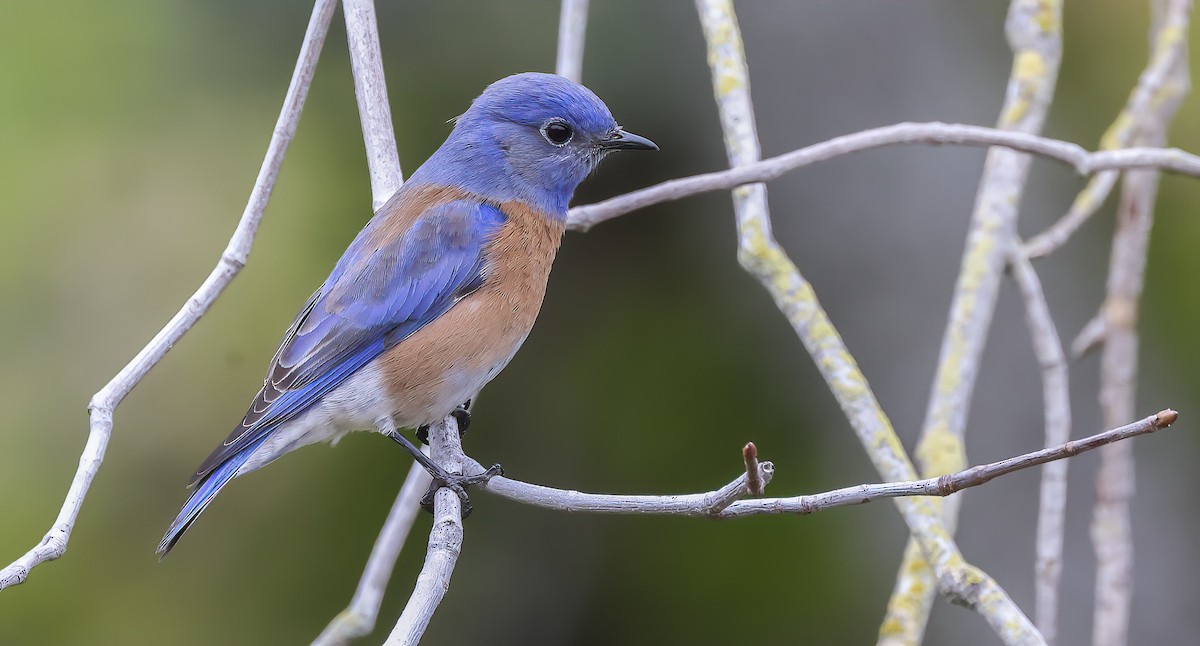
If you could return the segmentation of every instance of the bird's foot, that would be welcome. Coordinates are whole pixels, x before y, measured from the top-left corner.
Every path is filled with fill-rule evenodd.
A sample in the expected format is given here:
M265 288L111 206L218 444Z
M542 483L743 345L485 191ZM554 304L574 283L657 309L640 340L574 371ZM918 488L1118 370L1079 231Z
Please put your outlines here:
M469 411L472 401L468 400L457 407L449 414L455 418L457 423L460 439L464 436L471 422L471 415ZM420 442L428 446L429 425L422 425L416 429L416 436Z
M462 504L462 518L467 518L471 513L473 509L466 491L467 487L483 483L498 475L503 475L503 469L499 464L495 464L484 472L472 475L451 474L443 469L437 468L438 472L430 471L433 479L429 488L421 500L421 505L426 511L433 512L435 494L439 489L446 488L457 494Z
M469 408L472 400L468 400L454 409L451 413L457 423L460 439L464 436L471 423L471 415Z

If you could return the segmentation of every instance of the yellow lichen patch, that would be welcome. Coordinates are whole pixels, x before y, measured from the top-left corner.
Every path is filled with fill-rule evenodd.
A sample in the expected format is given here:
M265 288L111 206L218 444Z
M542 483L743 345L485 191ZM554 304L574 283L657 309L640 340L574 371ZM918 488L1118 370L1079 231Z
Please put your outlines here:
M954 553L947 555L943 563L943 569L948 572L958 573L971 566L965 563L962 557L958 552L954 552Z
M836 398L844 405L856 401L869 394L869 390L860 373L853 369L852 359L844 352L835 352L822 356L819 366Z
M1026 633L1027 628L1025 624L1021 622L1021 617L1011 616L1004 622L1003 629L1007 637L1007 641L1014 642L1019 638Z
M1098 205L1096 204L1097 194L1100 182L1095 176L1088 183L1084 189L1078 193L1071 207L1071 211L1080 212L1093 212Z
M827 320L821 319L810 327L809 333L815 344L824 346L829 339L838 338L837 332Z
M1024 117L1028 112L1031 105L1031 99L1036 93L1036 88L1045 78L1047 74L1047 66L1041 55L1033 51L1026 50L1018 53L1015 58L1010 82L1016 83L1018 88L1015 97L1010 97L1010 103L1006 108L1001 116L999 125L1003 128L1011 126Z
M966 467L965 449L962 439L949 431L948 426L943 423L930 428L917 449L916 455L922 466L922 474L926 477L933 477L953 473Z
M824 318L824 314L820 311L815 292L810 284L797 274L798 283L793 290L793 301L798 304L803 304L818 310L816 314L809 314L806 316L815 316L819 318Z
M884 621L879 630L879 637L882 638L898 636L906 632L903 624L896 617L891 617Z
M960 293L971 293L979 287L984 276L990 275L990 263L995 253L998 238L997 231L999 218L990 218L981 227L980 235L972 236L972 246L965 258L962 273L958 287ZM963 302L959 310L965 310L974 304Z
M880 629L879 634L882 643L886 638L891 638L888 643L906 644L918 644L917 634L923 630L923 623L919 620L925 611L924 598L927 592L925 582L931 580L931 574L914 542L910 543L906 551L905 567L903 575L897 583L898 589L889 602L887 616Z
M951 330L950 349L941 362L937 376L937 389L939 394L956 392L961 379L961 363L964 341L960 335L956 336L954 330Z
M796 268L773 240L765 243L764 252L760 257L768 284L768 288L778 301L787 305L792 305L798 302L798 290L800 282Z
M1018 121L1028 112L1029 106L1029 100L1022 95L1004 110L998 124L1000 128L1007 128Z
M1039 4L1038 11L1035 17L1036 23L1043 33L1054 34L1061 31L1061 21L1062 5L1061 0L1042 0Z
M892 637L886 643L907 645L919 643L918 635L924 630L924 615L928 612L928 603L934 582L932 572L923 558L919 547L915 541L910 541L906 549L896 591L889 601L887 613L884 623L880 630L881 644L884 637Z
M1132 115L1127 110L1123 110L1105 132L1100 141L1100 148L1104 150L1111 150L1120 148L1125 146L1130 137L1134 123Z
M1156 48L1172 48L1180 44L1186 36L1186 31L1179 25L1167 25L1162 28L1157 35L1156 44Z
M919 546L913 545L918 548L911 553L913 557L902 564L903 571L907 574L912 582L908 587L908 591L915 594L919 594L924 592L924 587L916 582L917 580L931 575L932 571L927 561L925 561L920 551Z
M728 45L735 37L735 32L732 25L729 20L727 15L710 31L710 43L714 46L714 51L719 48Z
M739 89L743 86L743 81L738 75L730 74L722 74L719 79L717 85L717 93L719 97L724 97L728 95L732 92Z
M1161 111L1163 105L1170 101L1176 100L1186 94L1187 88L1182 86L1176 82L1165 82L1152 96L1150 100L1150 109L1156 112Z

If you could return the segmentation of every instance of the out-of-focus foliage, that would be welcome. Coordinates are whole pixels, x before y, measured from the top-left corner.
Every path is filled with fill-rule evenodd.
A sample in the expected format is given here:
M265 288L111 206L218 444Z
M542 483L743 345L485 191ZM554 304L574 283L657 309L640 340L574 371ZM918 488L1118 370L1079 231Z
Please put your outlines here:
M175 311L216 261L257 173L307 19L307 3L156 0L33 2L0 3L0 437L0 560L9 561L38 540L61 502L84 440L86 401ZM310 640L347 601L409 461L385 439L361 433L336 448L308 448L230 486L166 562L156 563L153 548L184 497L186 476L241 415L285 326L369 215L369 190L340 17L336 19L308 104L247 269L210 313L118 409L114 438L64 559L38 569L27 584L0 595L0 644L285 644ZM536 333L478 404L467 451L529 481L598 491L667 492L712 489L737 474L740 444L752 438L779 469L770 492L780 495L838 487L875 477L799 344L761 289L736 266L729 196L716 194L652 208L566 239ZM905 542L900 518L886 502L802 518L759 518L734 523L567 515L530 509L479 494L452 589L429 630L430 644L871 643ZM982 157L978 150L910 148L867 153L804 170L770 187L779 237L814 284L909 446L918 432ZM1001 2L775 2L740 3L764 150L771 155L844 132L902 120L994 121L1008 71ZM1200 585L1194 561L1197 438L1200 293L1197 289L1200 182L1169 176L1163 182L1144 309L1142 407L1147 414L1170 404L1183 413L1177 429L1136 443L1140 462L1134 643L1176 643L1196 634ZM593 3L584 76L624 124L658 141L661 154L615 157L582 189L578 203L725 164L697 21L689 1L612 0ZM410 173L443 139L453 118L490 81L511 73L552 67L558 10L552 1L493 2L380 2L382 41L402 160ZM1145 62L1147 9L1131 0L1068 2L1065 62L1047 133L1094 146ZM1008 288L1001 300L972 415L967 444L974 462L994 459L1040 446L1040 390L1018 303ZM960 536L965 556L994 573L1023 607L1030 607L1037 474L1031 470L967 494ZM1112 203L1065 251L1040 265L1064 336L1086 321L1102 294ZM1092 561L1086 535L1095 458L1073 461L1062 632L1067 643L1083 643L1090 625ZM1081 183L1062 167L1037 162L1021 229L1031 235L1061 213ZM421 517L393 579L374 644L397 617L421 562L428 517ZM967 612L941 604L929 643L989 643L990 631ZM1096 431L1094 359L1073 370L1078 434ZM1200 109L1192 97L1171 130L1174 145L1200 151Z

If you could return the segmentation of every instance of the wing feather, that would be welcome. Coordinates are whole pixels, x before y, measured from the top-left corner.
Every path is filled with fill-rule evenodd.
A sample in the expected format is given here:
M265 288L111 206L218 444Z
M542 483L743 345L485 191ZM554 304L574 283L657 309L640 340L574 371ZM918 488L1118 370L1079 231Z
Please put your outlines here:
M386 240L385 214L380 214L368 224L344 254L323 286L313 294L288 330L269 367L262 389L252 402L244 418L225 441L200 465L192 481L193 485L242 450L253 447L272 430L307 409L367 363L451 308L458 300L478 288L484 280L485 246L505 222L505 216L496 206L478 201L460 199L428 207L398 239Z

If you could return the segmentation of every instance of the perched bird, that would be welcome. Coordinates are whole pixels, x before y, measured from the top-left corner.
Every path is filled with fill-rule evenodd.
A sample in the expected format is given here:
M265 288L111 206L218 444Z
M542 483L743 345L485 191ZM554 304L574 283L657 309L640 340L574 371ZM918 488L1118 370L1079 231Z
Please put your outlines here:
M453 476L433 463L397 430L424 427L456 411L466 422L464 405L506 366L530 332L542 304L549 272L565 228L568 204L576 188L609 152L622 149L657 150L654 142L623 130L594 92L552 74L522 73L492 83L457 120L447 139L365 226L297 316L271 361L263 385L241 422L196 470L191 483L195 488L156 550L164 557L222 488L234 477L256 470L299 446L337 439L350 431L373 429L403 444L434 476L434 486L449 486L457 491L489 476Z

